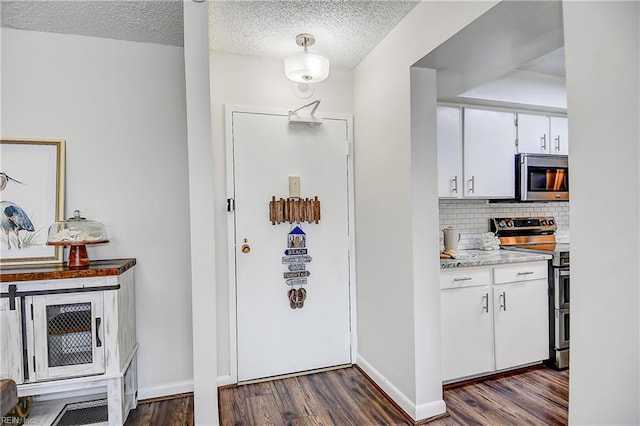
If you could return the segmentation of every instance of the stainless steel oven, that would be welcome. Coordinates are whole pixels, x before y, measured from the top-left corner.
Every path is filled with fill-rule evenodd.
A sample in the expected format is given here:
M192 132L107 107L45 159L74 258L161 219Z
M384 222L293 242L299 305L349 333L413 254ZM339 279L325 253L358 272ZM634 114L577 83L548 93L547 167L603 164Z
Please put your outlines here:
M517 154L515 157L515 165L516 169L515 178L515 190L516 198L521 201L564 201L569 200L569 195L568 156L564 155L540 154Z
M550 318L550 335L552 339L550 347L550 364L557 369L563 369L569 366L570 319L570 279L569 256L569 249L568 245L562 254L566 254L562 262L556 259L552 259L552 266L550 272L553 272L553 277L550 283L554 296L553 307L550 303L550 312L553 312L553 318Z
M568 353L570 334L570 314L569 309L556 309L554 312L556 325L554 328L554 334L555 332L554 340L556 348L553 348L561 355L560 353L562 349L567 349L565 358L568 366ZM564 367L559 365L558 367L562 368Z
M570 272L569 267L556 267L552 269L554 282L553 288L554 290L554 309L569 309L570 299Z

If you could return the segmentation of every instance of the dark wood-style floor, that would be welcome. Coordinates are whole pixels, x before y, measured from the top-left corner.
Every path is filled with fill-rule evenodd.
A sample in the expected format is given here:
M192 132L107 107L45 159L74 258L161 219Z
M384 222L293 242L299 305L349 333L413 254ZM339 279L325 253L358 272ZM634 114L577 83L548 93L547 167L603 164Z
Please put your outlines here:
M353 367L343 369L258 383L220 389L219 394L220 424L224 426L301 425L375 426L380 425L413 425L409 418L381 393L358 368ZM449 416L433 420L429 426L480 425L512 426L523 425L567 425L568 409L568 371L560 372L543 367L533 367L519 371L469 383L445 386L444 397ZM154 426L193 425L193 395L186 394L179 397L140 403L129 415L126 426Z

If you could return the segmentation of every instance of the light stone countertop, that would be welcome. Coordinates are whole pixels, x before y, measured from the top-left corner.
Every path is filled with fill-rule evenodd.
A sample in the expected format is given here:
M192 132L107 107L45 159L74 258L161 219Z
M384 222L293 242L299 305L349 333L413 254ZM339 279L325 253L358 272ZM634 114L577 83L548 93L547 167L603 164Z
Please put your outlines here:
M447 269L465 267L491 265L548 260L553 256L546 254L541 254L520 252L507 250L494 250L490 251L480 250L460 250L463 257L456 259L440 259L440 269ZM468 253L469 257L466 256Z

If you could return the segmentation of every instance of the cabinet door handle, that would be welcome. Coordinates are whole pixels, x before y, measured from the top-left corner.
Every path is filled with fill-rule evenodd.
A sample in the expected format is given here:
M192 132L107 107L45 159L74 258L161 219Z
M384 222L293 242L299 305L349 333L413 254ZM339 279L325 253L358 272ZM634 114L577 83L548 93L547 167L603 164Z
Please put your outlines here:
M547 148L546 135L545 133L541 138L542 150L545 150L545 152Z
M486 292L484 296L483 294L483 306L482 310L487 313L489 312L488 302L489 296L488 292L487 294Z
M101 319L100 317L96 317L95 321L96 325L95 329L96 339L96 347L101 347L102 345L102 343L99 336L99 328L101 323Z
M457 175L452 179L453 185L454 183L452 191L456 193L457 195L458 191L458 188Z
M471 277L457 277L452 281L456 282L461 281L468 281L474 279Z
M532 271L528 271L526 272L518 272L517 274L518 276L523 275L530 275L535 273Z
M555 139L556 145L555 147L556 151L560 151L560 135L558 135Z
M470 183L469 187L469 191L470 193L474 193L475 191L475 181L474 183L475 177L473 176L472 175L469 181Z
M506 311L506 293L503 291L499 297L500 301L500 309L503 309L501 310Z

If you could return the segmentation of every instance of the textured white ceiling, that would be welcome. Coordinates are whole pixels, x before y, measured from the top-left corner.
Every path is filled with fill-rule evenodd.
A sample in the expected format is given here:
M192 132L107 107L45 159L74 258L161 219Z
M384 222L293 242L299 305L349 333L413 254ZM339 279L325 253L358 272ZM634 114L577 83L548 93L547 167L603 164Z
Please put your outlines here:
M395 1L329 0L273 1L214 1L210 3L210 47L216 51L261 57L282 58L301 49L295 42L295 35L302 33L310 33L316 37L316 43L310 49L321 53L329 58L333 66L354 67L418 2L406 0Z
M106 0L52 0L48 1L28 0L13 1L9 0L2 0L0 4L1 26L16 29L80 35L179 46L183 46L183 6L181 0L110 1Z
M305 32L313 33L317 42L312 48L328 57L335 66L353 67L417 4L417 0L254 0L217 0L209 2L211 49L236 54L280 58L301 49L295 42L295 35ZM1 25L8 28L89 36L183 46L183 23L182 0L49 0L0 0Z
M295 35L306 31L316 36L316 44L311 48L329 57L334 66L353 67L417 4L417 0L210 0L209 5L210 31L210 47L217 51L246 55L279 58L301 50L295 43ZM183 0L0 0L0 26L18 29L90 36L179 46L183 46ZM546 57L521 67L523 69L556 75L564 75L563 49Z

